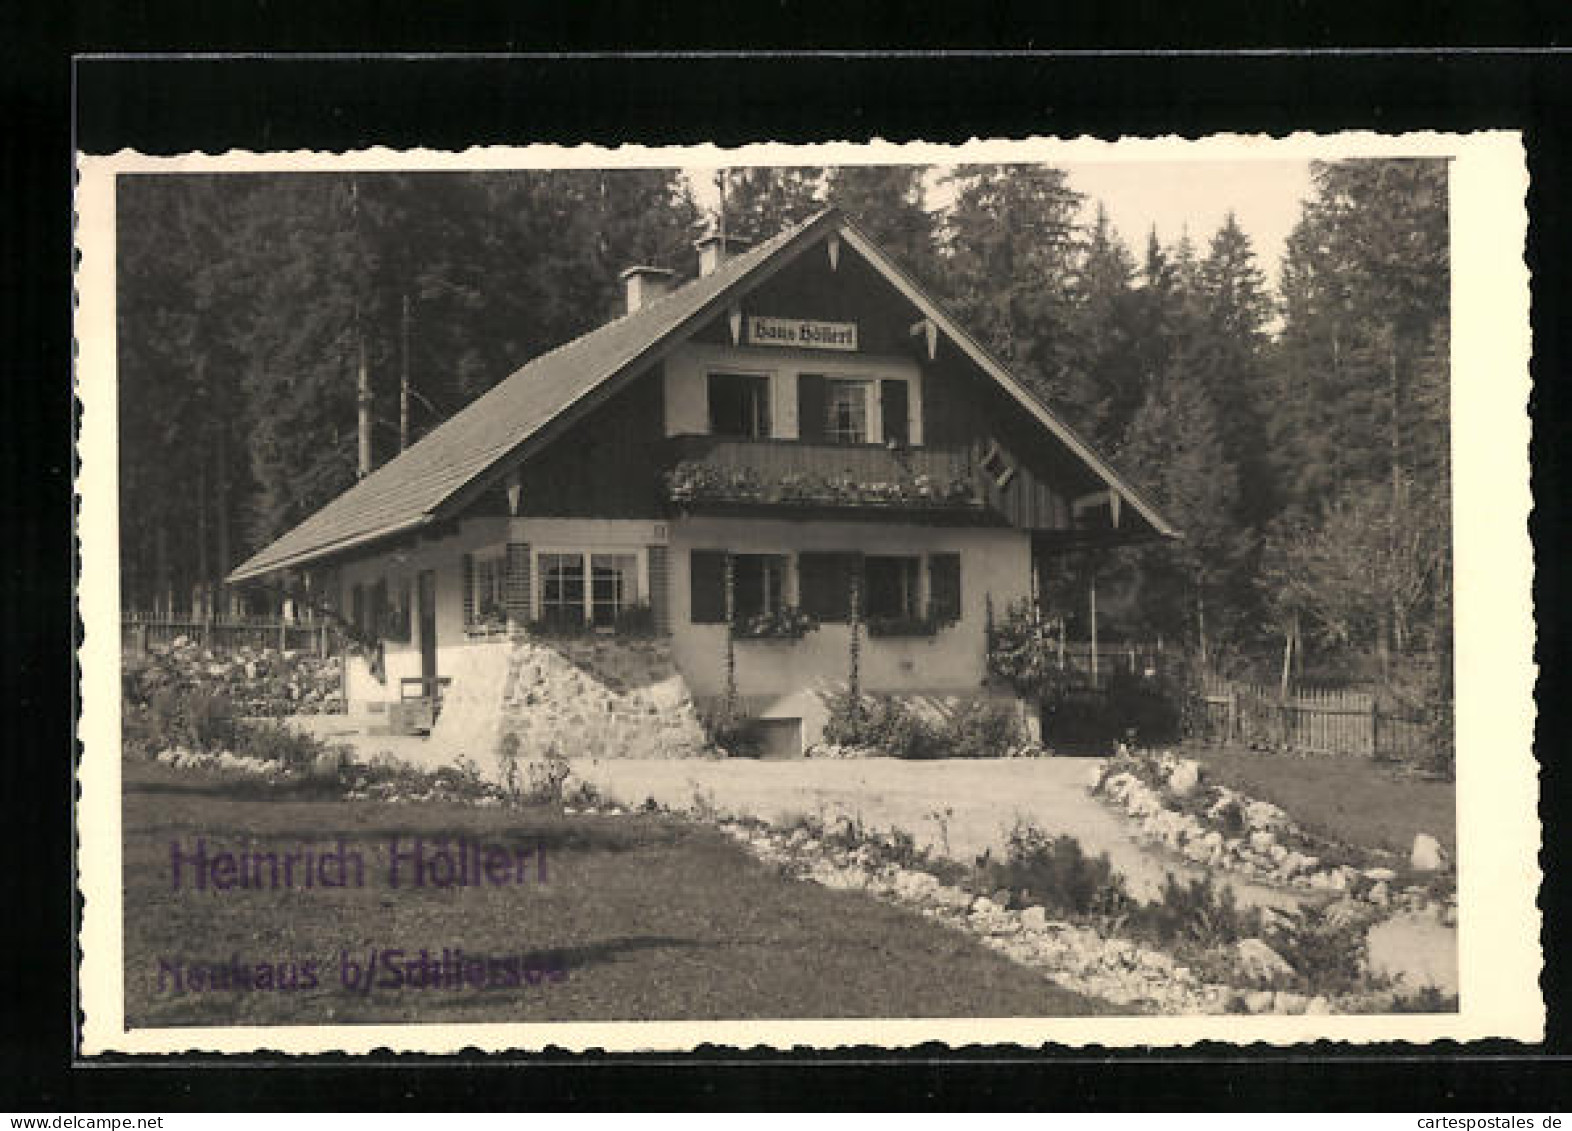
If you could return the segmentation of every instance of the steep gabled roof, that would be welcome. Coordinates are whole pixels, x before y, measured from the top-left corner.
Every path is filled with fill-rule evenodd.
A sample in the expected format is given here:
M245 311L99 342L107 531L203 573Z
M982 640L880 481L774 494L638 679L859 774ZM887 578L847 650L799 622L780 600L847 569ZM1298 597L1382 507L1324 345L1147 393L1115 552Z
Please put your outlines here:
M239 581L421 527L444 516L444 507L477 478L511 455L600 386L643 359L679 331L706 318L739 284L762 273L766 266L783 267L785 251L804 244L836 214L829 209L739 255L648 306L610 322L550 352L537 357L235 569L228 580Z
M719 266L647 307L617 319L529 362L392 460L376 470L231 572L229 581L242 581L418 529L454 514L473 497L475 487L534 446L549 443L564 425L590 409L619 376L635 374L709 320L722 306L759 286L829 230L840 230L854 248L1117 494L1130 503L1160 536L1175 536L1173 529L1078 436L939 308L920 288L833 207Z

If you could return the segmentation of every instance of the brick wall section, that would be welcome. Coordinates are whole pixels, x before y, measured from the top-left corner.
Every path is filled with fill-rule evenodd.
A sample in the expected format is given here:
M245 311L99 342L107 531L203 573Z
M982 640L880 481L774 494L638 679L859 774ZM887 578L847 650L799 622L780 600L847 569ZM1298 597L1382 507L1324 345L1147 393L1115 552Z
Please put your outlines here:
M671 610L669 586L669 551L665 545L651 545L648 549L648 557L651 593L650 598L654 631L661 636L669 636L671 631Z
M474 564L472 555L465 553L462 557L462 573L461 571L463 623L467 627L473 624L475 620L474 595Z
M507 547L505 593L506 610L510 621L516 624L527 624L532 620L531 563L530 545L526 543L510 543Z

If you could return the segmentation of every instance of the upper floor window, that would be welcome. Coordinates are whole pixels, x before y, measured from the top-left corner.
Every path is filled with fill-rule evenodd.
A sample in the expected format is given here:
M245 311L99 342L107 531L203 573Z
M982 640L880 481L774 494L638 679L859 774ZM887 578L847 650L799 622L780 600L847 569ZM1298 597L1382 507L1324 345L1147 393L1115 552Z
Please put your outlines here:
M731 373L711 373L708 377L709 430L711 435L755 439L771 436L770 381L767 375Z
M863 380L833 378L826 382L826 439L836 443L859 444L870 442L868 402L869 383Z

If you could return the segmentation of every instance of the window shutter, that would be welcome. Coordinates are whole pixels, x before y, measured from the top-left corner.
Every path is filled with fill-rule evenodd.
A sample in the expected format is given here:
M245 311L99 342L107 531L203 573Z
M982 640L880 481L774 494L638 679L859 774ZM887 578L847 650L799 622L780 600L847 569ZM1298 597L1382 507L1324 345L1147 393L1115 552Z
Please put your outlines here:
M938 553L929 556L929 613L934 620L941 623L951 623L960 619L961 607L960 555L956 553Z
M725 624L726 620L724 583L726 551L695 550L690 552L690 622L697 624Z
M663 545L650 545L647 550L648 558L651 614L654 630L657 635L669 635L671 631L668 548Z
M826 411L826 380L824 376L813 374L800 374L798 378L798 434L802 441L823 441L825 437Z
M374 634L379 637L383 636L386 631L388 606L387 585L385 579L380 579L373 584L371 602L371 626Z
M800 603L804 612L821 622L844 623L850 620L850 588L854 574L861 572L861 554L804 552L798 558Z
M881 385L881 408L883 423L883 438L886 443L893 442L904 448L910 444L908 384L903 380L882 380Z
M462 596L463 622L467 627L475 623L474 594L474 562L471 554L465 553L462 557Z
M531 565L530 544L510 542L507 547L505 586L505 604L509 621L520 625L527 624L532 620Z

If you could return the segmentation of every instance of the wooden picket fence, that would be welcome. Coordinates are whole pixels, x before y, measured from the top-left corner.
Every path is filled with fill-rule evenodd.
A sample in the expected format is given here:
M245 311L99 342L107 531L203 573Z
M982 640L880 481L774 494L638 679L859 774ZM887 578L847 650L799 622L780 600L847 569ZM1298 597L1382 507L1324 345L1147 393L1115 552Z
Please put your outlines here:
M1427 757L1431 740L1426 720L1383 701L1370 690L1294 687L1286 698L1276 687L1210 677L1205 682L1202 701L1206 737L1214 740L1321 754L1411 760Z
M324 622L311 623L287 621L276 618L218 618L206 620L127 611L122 613L122 651L132 654L146 654L150 648L168 646L181 636L216 653L230 652L242 647L261 649L312 650L325 657L337 652L337 642L332 628Z

